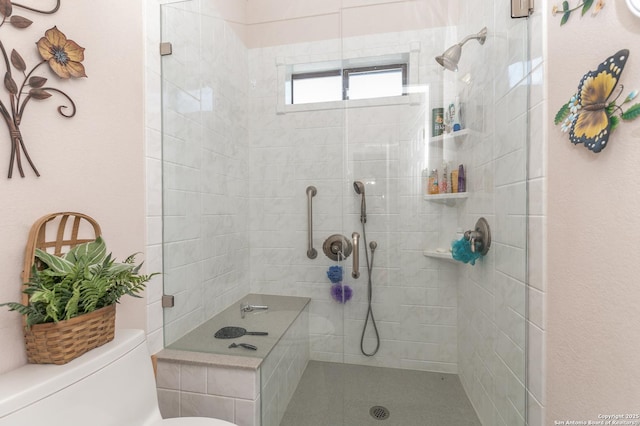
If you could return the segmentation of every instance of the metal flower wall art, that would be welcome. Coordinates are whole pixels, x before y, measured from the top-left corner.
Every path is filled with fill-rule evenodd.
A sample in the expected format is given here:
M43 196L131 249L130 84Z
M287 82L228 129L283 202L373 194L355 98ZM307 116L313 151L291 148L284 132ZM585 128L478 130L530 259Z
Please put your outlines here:
M596 71L590 71L581 78L577 91L566 104L561 107L555 117L555 125L561 125L562 132L568 132L570 141L574 144L582 144L596 154L606 147L611 133L616 129L621 122L634 120L640 116L640 104L636 103L623 109L625 105L631 102L636 98L638 91L634 90L626 96L622 102L618 103L624 89L622 84L616 89L623 70L629 56L629 50L623 49L608 58L599 65ZM611 99L615 92L615 98Z
M564 25L568 20L572 13L578 10L581 10L581 16L583 16L591 9L595 1L595 6L592 12L593 17L603 8L605 4L604 0L585 0L579 1L575 7L570 7L569 2L565 0L561 4L561 6L555 5L552 8L552 15L555 16L558 14L562 14L560 25Z
M70 105L60 105L57 109L59 114L68 119L76 114L76 106L72 99L63 91L48 85L48 79L35 73L45 63L59 77L63 79L86 77L85 70L82 64L84 57L84 49L68 38L55 26L45 32L45 34L35 43L42 60L29 70L22 56L14 49L9 53L0 39L0 52L5 63L4 87L8 94L8 99L0 99L0 114L8 126L11 149L8 177L10 179L16 166L21 177L25 177L23 162L23 156L37 177L40 175L27 150L20 127L26 108L31 100L44 100L55 94L63 96ZM12 13L17 8L40 14L53 14L60 8L60 0L56 1L56 6L50 10L40 10L7 0L0 0L0 27L8 23L18 29L24 29L33 24L31 20Z

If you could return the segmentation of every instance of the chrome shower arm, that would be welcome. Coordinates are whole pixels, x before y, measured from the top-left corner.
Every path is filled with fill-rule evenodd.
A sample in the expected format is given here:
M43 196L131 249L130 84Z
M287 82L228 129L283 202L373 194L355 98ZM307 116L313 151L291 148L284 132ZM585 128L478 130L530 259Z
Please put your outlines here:
M474 39L478 40L478 41L481 45L485 42L487 34L487 28L485 27L481 29L479 33L467 36L458 45L462 46L467 42Z

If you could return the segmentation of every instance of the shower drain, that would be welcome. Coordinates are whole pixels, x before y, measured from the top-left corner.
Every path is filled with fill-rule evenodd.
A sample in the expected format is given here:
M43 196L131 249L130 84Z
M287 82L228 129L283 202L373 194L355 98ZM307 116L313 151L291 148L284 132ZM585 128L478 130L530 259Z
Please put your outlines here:
M386 408L382 406L373 406L370 410L369 412L372 417L378 420L385 420L389 418L390 414L389 410Z

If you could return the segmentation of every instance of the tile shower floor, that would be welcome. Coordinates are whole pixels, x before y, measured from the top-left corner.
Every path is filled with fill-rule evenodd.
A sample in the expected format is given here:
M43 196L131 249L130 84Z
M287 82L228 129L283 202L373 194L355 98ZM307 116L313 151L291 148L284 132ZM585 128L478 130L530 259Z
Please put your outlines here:
M324 362L310 361L291 401L288 406L280 426L473 426L481 425L462 387L457 375ZM376 419L369 414L372 406L383 406L389 410L389 417L385 420Z

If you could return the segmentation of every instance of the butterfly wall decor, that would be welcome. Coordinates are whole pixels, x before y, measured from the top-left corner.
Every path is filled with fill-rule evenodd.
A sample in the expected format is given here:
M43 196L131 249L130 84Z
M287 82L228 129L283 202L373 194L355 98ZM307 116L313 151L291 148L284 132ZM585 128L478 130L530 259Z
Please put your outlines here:
M623 84L618 85L623 70L629 56L629 49L623 49L611 56L601 63L595 71L590 71L582 77L579 83L577 92L571 97L570 101L563 105L555 116L555 125L561 124L561 131L569 133L569 139L574 144L583 144L596 154L606 147L611 133L620 124L621 120L630 121L640 116L640 104L636 103L624 111L622 106L632 101L638 94L637 89L631 92L620 105L616 104L623 90ZM610 100L614 93L618 93L614 99Z

